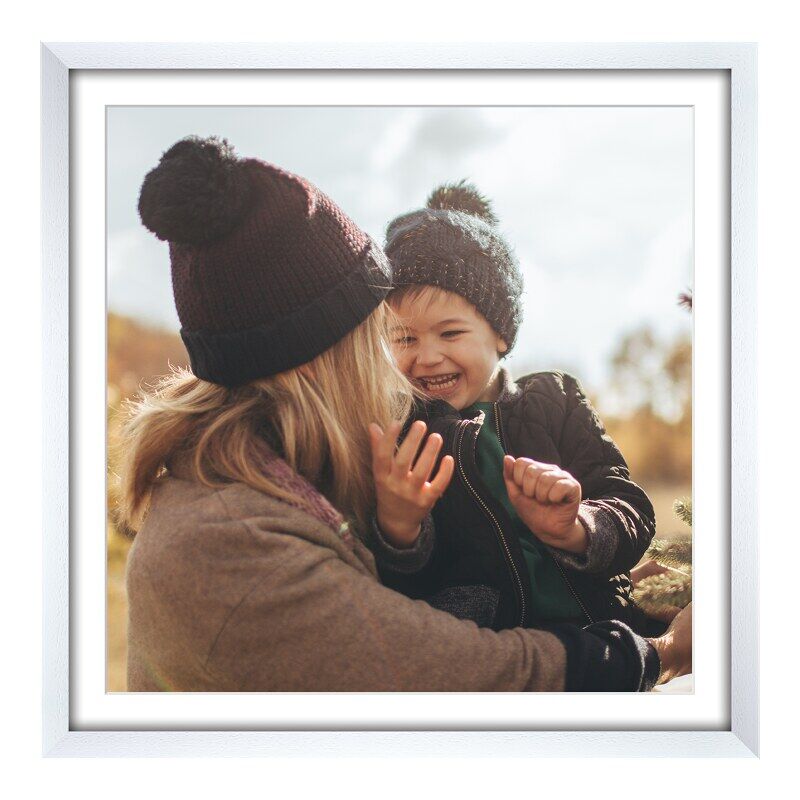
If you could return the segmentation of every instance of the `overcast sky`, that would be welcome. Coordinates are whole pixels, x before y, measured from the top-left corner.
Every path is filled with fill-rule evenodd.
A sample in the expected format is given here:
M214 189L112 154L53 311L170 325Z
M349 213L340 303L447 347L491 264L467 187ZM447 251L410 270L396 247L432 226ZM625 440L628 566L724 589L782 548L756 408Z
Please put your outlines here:
M502 230L519 257L525 280L525 320L509 365L515 376L533 369L558 368L570 370L592 387L604 383L608 359L621 335L646 322L667 337L690 329L690 316L676 306L676 295L692 283L692 120L690 108L664 107L365 108L353 107L116 107L108 109L108 308L169 329L180 328L172 301L167 247L141 226L135 209L143 176L174 141L188 134L225 136L241 155L263 158L309 179L330 196L380 244L389 218L422 205L431 189L440 182L468 178L492 199Z

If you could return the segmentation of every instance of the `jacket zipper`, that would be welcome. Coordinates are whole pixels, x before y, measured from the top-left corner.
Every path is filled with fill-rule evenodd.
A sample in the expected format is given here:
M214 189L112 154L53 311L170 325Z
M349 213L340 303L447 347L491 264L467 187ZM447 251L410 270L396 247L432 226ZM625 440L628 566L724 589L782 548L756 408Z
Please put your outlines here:
M596 622L589 613L580 597L567 577L562 566L552 554L547 550L548 554L553 561L566 585L572 595L580 607L590 624ZM501 425L498 403L494 401L494 413L496 430L504 453L508 453Z
M457 463L462 480L494 526L505 553L508 565L516 584L520 607L520 618L519 623L520 627L524 627L526 616L526 609L523 589L520 576L512 557L509 547L501 526L495 516L468 480L461 455L461 446L470 421L466 420L460 423L460 433L455 451L457 458Z
M581 599L567 577L562 566L552 554L548 553L558 569L564 581L574 598L577 602L590 624L594 624L595 621L589 613Z

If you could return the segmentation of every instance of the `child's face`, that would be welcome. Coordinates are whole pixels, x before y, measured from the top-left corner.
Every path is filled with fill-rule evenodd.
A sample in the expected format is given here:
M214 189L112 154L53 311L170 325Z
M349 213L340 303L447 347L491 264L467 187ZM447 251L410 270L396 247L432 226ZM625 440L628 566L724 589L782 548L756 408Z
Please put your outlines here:
M494 401L497 395L497 371L499 355L507 350L507 345L493 330L484 317L469 303L457 294L442 290L432 290L430 294L426 292L420 296L406 295L398 302L391 303L402 325L392 331L392 351L402 371L428 395L447 402L459 411L477 401Z

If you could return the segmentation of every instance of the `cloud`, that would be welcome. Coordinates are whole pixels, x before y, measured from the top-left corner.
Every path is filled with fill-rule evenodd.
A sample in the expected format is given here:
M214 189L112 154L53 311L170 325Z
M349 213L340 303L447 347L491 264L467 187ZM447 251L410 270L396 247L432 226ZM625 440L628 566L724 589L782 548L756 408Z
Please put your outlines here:
M504 138L504 130L490 124L485 114L479 109L454 108L427 113L421 116L415 135L409 144L409 153L418 152L429 153L445 160L454 160L479 148L485 148L496 143Z
M109 234L107 243L108 303L111 310L145 321L156 326L178 331L180 325L173 301L168 246L140 226Z
M170 327L178 327L172 302L167 248L139 226L135 203L143 176L172 142L189 133L226 135L242 155L262 157L308 178L322 189L380 243L386 223L398 214L421 206L435 184L467 177L492 199L503 232L518 254L526 278L525 321L512 360L513 369L562 367L573 370L588 383L599 385L606 373L608 357L623 333L648 321L664 334L689 329L690 317L675 307L675 295L691 282L692 127L690 110L683 108L632 108L490 107L480 108L368 107L154 108L110 109L108 132L109 305L114 309Z

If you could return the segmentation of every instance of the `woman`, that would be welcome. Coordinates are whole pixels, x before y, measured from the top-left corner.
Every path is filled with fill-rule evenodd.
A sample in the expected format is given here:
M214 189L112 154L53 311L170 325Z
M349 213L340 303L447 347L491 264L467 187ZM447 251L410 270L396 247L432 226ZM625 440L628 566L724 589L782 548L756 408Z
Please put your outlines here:
M303 179L259 160L237 158L224 140L188 138L172 146L145 179L138 204L144 225L169 244L175 300L193 373L177 372L133 408L126 435L123 516L138 532L128 563L130 691L479 691L644 690L690 668L690 611L679 615L664 637L646 642L620 623L494 633L391 591L378 583L372 554L367 547L374 503L368 424L374 421L385 430L410 411L411 388L387 356L384 333L390 270L384 254L332 201ZM426 554L424 534L402 556L411 565ZM432 492L441 491L447 476L439 473Z

